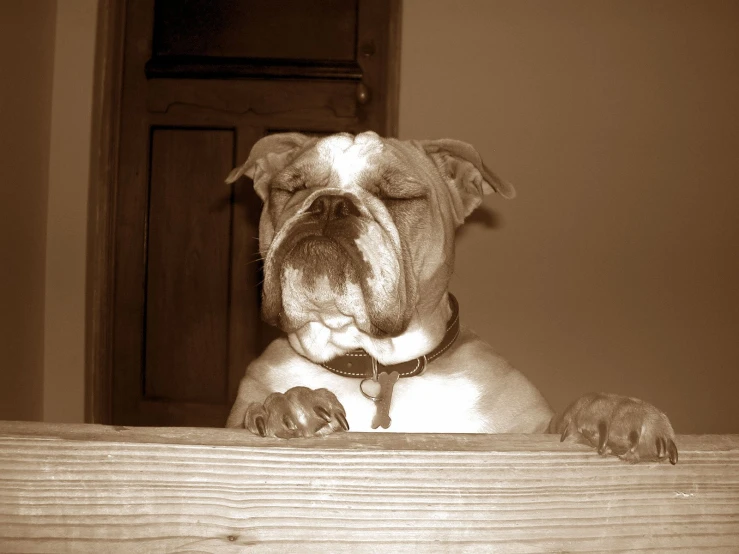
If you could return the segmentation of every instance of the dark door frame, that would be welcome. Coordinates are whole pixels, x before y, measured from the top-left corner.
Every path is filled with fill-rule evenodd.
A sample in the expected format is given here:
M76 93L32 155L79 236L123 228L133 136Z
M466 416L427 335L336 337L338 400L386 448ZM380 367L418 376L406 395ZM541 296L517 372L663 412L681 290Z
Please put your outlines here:
M95 68L93 83L93 102L88 205L86 287L85 370L85 422L107 424L111 422L111 385L113 366L112 358L114 270L114 230L115 200L117 192L119 136L126 3L118 0L100 0L98 7Z

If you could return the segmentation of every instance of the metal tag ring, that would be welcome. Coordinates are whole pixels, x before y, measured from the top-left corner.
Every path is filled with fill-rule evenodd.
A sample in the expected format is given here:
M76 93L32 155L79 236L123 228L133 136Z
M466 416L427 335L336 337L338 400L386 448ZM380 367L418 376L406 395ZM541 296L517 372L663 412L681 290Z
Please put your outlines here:
M367 379L363 379L360 383L360 391L364 397L365 396L368 399L372 400L373 402L377 402L380 398L380 396L373 396L369 394L364 390L363 386L365 382L373 382L377 383L378 382L372 379L366 378Z

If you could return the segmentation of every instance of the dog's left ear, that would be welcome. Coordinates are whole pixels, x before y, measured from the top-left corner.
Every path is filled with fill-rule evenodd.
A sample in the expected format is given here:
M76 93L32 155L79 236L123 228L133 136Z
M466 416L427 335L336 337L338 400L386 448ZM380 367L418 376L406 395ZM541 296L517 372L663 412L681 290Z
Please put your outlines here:
M246 162L241 166L234 168L226 179L226 184L231 184L244 175L253 179L255 190L262 200L266 201L268 194L268 185L274 175L281 170L301 151L301 147L305 146L308 141L316 139L299 133L279 133L266 136L256 142L252 148Z
M461 141L450 139L419 141L423 149L436 165L442 175L451 186L458 218L458 224L462 223L467 216L482 203L483 196L495 192L507 199L512 199L517 195L514 186L501 178L485 166L478 151L469 144Z

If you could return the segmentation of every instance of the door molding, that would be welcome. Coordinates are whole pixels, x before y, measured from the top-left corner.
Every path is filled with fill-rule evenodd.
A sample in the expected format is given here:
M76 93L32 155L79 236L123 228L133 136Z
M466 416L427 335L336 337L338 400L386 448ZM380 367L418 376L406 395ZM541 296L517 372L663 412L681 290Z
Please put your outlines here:
M119 137L126 3L115 0L100 0L98 8L96 51L93 86L92 124L90 160L90 180L88 204L86 287L85 372L85 419L87 423L109 424L111 420L111 388L113 365L112 354L114 271L114 234L115 200L117 193Z

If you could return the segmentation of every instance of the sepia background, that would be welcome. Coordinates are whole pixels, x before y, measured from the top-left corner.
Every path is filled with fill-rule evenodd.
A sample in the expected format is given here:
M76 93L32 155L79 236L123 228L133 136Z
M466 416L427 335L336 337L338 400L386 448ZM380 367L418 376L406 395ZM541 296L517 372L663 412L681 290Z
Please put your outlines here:
M519 195L513 202L491 197L460 234L453 290L460 301L462 322L474 329L534 382L558 411L582 392L601 390L639 396L667 411L679 433L739 433L739 371L739 58L739 3L728 1L657 1L404 0L401 57L400 138L454 137L474 144L491 167L516 185ZM0 419L83 421L86 218L96 9L95 0L5 0L0 3L0 319Z

